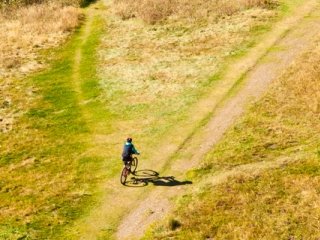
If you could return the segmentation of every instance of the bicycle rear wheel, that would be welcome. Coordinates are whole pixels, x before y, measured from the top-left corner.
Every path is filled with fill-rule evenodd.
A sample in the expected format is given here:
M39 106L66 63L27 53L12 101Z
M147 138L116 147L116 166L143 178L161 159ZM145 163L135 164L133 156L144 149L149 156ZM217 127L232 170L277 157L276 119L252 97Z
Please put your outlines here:
M137 157L133 157L132 159L131 166L131 172L134 173L137 168L138 164L138 158Z
M129 174L129 170L125 167L127 166L125 166L122 171L120 179L121 184L125 185L127 177Z

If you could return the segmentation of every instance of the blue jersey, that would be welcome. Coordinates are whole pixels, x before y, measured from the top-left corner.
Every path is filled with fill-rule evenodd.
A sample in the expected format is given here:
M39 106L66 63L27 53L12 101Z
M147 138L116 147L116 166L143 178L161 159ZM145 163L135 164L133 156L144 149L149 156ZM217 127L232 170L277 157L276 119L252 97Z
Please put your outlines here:
M124 145L122 154L122 158L127 158L129 157L133 154L139 154L139 153L135 148L133 144L129 142L126 142Z

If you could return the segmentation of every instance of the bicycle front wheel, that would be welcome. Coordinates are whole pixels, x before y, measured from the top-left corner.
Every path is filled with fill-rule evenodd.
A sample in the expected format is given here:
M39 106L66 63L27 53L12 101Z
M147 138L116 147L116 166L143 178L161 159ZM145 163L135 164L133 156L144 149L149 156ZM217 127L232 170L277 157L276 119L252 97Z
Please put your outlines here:
M132 159L131 166L131 171L134 173L137 168L138 164L138 158L137 157L133 157Z
M121 184L125 185L127 177L129 172L127 168L125 167L124 167L121 174L120 180Z

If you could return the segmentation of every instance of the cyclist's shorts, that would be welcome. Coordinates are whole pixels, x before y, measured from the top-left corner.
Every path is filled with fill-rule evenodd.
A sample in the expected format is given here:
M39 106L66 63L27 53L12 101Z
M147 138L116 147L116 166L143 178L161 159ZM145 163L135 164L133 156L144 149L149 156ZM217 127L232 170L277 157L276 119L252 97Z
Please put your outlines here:
M123 162L128 161L132 161L132 157L130 156L126 157L122 157L122 161L125 161Z

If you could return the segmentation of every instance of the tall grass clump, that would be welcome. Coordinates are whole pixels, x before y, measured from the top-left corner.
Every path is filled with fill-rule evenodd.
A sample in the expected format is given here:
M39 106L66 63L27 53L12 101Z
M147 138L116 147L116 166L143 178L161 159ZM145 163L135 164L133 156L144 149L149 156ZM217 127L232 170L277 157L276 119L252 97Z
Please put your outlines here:
M153 24L163 20L170 16L174 17L175 16L181 18L201 19L206 18L210 15L216 17L220 17L224 15L231 15L242 10L255 7L271 7L276 3L272 0L239 0L235 1L219 0L208 0L210 1L200 0L191 1L185 0L143 0L139 1L131 0L115 0L116 13L123 19L127 19L137 17L148 23Z

